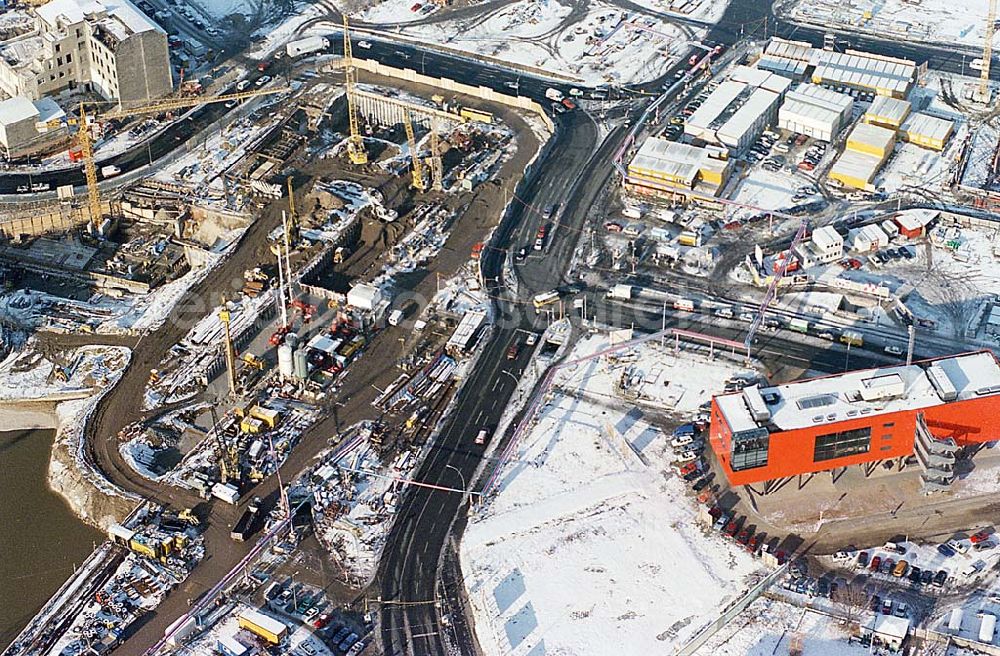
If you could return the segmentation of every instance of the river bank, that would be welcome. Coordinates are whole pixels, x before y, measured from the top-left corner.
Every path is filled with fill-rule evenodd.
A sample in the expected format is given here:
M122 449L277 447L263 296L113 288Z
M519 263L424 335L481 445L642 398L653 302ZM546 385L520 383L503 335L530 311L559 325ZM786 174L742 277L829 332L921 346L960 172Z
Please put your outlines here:
M0 561L0 650L5 649L21 629L92 551L94 544L103 540L103 534L80 520L62 496L52 490L48 482L52 447L55 440L57 417L52 407L22 408L0 407L0 420L5 431L0 433L0 459L6 473L0 480L0 522L6 529L0 533L0 552L5 556Z

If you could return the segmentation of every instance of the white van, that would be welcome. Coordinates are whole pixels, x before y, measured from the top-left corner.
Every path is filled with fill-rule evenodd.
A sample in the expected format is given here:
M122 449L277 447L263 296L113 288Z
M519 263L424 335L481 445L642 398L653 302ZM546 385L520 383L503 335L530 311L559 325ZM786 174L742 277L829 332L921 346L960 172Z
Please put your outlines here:
M475 439L475 444L480 445L484 445L489 433L486 429L481 429L478 433Z
M398 326L404 318L404 314L402 310L397 309L392 311L389 315L388 320L389 325L394 326Z

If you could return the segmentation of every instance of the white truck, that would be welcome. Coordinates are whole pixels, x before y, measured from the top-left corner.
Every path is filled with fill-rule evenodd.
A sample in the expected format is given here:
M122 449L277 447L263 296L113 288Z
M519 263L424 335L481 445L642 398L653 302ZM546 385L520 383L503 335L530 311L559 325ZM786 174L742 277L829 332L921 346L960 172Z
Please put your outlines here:
M104 179L109 178L121 174L121 169L114 165L106 165L101 168L101 174Z
M286 44L286 52L289 57L297 57L323 51L328 50L330 46L329 40L321 36L312 36L306 38L290 42Z
M547 88L545 92L545 97L550 100L556 102L561 102L565 97L563 93L557 89L553 88Z
M632 299L632 286L625 284L617 284L607 292L607 298L627 300Z
M237 504L240 496L239 491L234 485L227 483L216 483L211 489L211 495L225 502L233 505Z
M394 326L398 326L401 322L405 316L403 310L396 309L391 312L388 317L388 321L389 325Z

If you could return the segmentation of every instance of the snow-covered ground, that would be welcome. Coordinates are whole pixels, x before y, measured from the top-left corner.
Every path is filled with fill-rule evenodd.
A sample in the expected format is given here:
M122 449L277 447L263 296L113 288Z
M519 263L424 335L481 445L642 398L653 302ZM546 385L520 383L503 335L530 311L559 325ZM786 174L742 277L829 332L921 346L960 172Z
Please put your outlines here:
M438 10L439 5L435 2L420 0L383 0L357 14L358 18L368 23L376 24L408 22L424 18Z
M288 629L288 636L279 653L300 656L330 656L335 653L326 646L322 639L314 635L312 628L297 622L293 622L266 609L253 608L240 604L232 608L228 614L217 622L207 631L188 644L183 653L192 656L213 656L219 653L218 646L219 638L223 636L233 639L249 647L253 647L259 644L259 639L248 631L239 628L237 617L243 610L250 609L264 614L286 625Z
M368 440L370 429L364 425L351 440L353 447L339 452L316 469L312 475L315 482L313 507L317 528L317 535L341 566L357 581L370 581L374 575L376 566L395 511L395 504L403 486L392 477L409 478L416 459L409 453L401 454L390 467L383 466ZM339 466L366 473L340 472Z
M668 22L645 17L595 2L584 17L568 23L573 7L551 0L520 0L481 17L402 27L400 34L470 52L579 79L581 83L593 85L606 83L627 84L652 79L664 73L689 46L690 32Z
M676 357L652 343L610 360L602 357L566 367L555 375L555 391L501 473L498 491L482 515L472 519L462 542L463 570L480 640L486 654L546 652L572 654L617 653L667 653L716 616L719 609L738 595L759 567L755 560L695 524L697 508L679 477L669 473L669 436L616 393L625 374L645 380L639 370L663 372L652 385L668 390L675 388L673 411L690 413L738 369L728 363L683 353ZM579 344L568 359L593 353L608 344L604 336L594 336Z
M38 291L18 290L0 295L0 312L12 318L20 325L45 327L51 330L69 332L85 331L103 334L139 334L157 329L166 321L174 307L187 290L205 277L212 267L204 266L192 269L179 278L163 285L144 295L125 295L118 298L98 293L86 301L78 301ZM236 240L232 239L225 244L230 245Z
M28 400L51 396L64 395L68 397L78 393L82 396L90 395L96 389L103 388L116 378L129 359L129 349L121 347L86 346L68 354L65 362L55 363L33 349L29 343L29 349L11 353L0 365L0 400Z
M988 3L983 0L923 0L917 3L904 0L856 0L846 3L835 0L799 0L787 13L796 20L849 30L875 33L885 38L911 41L932 42L981 48L984 38ZM995 35L994 44L1000 43Z
M870 654L869 648L855 642L848 644L848 629L836 619L820 613L762 597L752 604L698 650L696 654L706 656L769 656L798 653L802 656L865 656Z

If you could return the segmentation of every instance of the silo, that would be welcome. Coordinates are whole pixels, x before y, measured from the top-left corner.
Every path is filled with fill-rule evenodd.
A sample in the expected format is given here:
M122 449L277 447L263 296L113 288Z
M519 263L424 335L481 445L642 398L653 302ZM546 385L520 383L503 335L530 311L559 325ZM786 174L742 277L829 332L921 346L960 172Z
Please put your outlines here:
M294 352L294 375L297 379L304 380L308 377L308 365L306 349L301 347Z
M294 365L293 350L291 346L285 344L278 347L278 365L279 373L282 378L292 378L294 374Z

